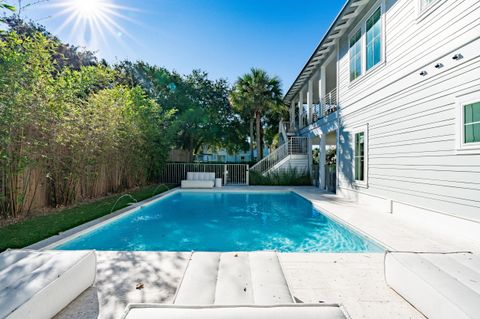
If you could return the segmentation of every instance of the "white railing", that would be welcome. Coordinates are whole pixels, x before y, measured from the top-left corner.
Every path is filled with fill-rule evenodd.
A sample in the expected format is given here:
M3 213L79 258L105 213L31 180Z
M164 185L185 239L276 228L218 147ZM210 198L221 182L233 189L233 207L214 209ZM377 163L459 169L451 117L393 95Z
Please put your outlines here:
M338 106L337 99L337 90L336 88L325 94L325 95L321 100L322 112L322 116L324 116L334 112L337 110L337 104Z
M338 107L337 94L337 90L336 88L325 94L325 96L321 98L320 103L321 104L315 104L313 108L312 121L315 122L319 119L336 111Z
M192 163L166 163L164 169L161 174L159 182L164 183L180 184L181 180L186 179L187 172L210 172L215 173L215 178L222 178L224 185L249 185L249 165L245 164L214 164Z
M307 151L308 141L306 137L292 137L288 139L288 142L283 144L270 154L250 168L250 170L263 174L267 172L271 169L281 161L290 155L306 155Z

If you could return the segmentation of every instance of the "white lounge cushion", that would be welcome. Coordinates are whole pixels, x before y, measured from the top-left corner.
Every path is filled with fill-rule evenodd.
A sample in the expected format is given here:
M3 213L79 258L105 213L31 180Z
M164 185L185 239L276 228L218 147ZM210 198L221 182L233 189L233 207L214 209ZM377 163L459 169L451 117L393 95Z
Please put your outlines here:
M214 181L202 180L182 180L181 183L181 188L213 188L214 186Z
M191 257L188 266L177 292L174 302L177 304L187 305L210 304L214 304L217 279L217 273L221 253L195 252Z
M215 179L215 173L205 172L187 172L187 180L193 180L210 181L214 181Z
M431 319L457 319L480 318L480 257L470 253L418 253L390 252L385 255L385 276L387 284L427 317Z
M10 250L0 254L0 318L17 319L31 318L42 319L51 318L66 306L85 290L94 284L96 272L96 254L92 251L44 251Z
M243 319L247 318L254 319L300 319L343 319L347 318L340 306L336 304L299 304L277 305L272 306L258 305L202 306L185 306L152 304L131 304L127 306L123 319L156 319L160 318L177 319Z

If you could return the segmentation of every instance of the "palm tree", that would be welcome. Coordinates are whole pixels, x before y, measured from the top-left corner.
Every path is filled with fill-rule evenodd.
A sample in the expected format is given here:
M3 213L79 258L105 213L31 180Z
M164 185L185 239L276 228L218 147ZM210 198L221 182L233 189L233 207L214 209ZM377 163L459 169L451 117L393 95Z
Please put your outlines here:
M252 68L249 73L245 74L236 81L234 88L231 94L231 102L234 108L242 115L248 118L250 125L250 150L253 159L253 124L255 121L256 141L258 160L263 159L263 132L262 119L264 115L273 110L277 109L281 102L282 93L280 80L276 76L272 77L268 75L266 71L256 68Z

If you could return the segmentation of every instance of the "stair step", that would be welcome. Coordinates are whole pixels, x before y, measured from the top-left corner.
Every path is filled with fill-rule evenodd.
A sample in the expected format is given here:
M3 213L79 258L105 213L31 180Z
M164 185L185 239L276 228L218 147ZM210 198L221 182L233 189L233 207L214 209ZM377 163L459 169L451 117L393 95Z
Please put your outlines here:
M196 252L193 253L176 296L174 304L190 305L194 304L198 305L205 304L213 304L215 300L215 293L216 289L219 264L221 253Z
M254 302L249 261L249 254L245 252L241 253L230 252L221 254L218 272L217 285L215 295L215 304L223 305L234 304L253 304Z
M293 301L277 255L275 252L253 252L249 254L251 277L251 281L253 285L254 300L256 304L271 304L292 303Z

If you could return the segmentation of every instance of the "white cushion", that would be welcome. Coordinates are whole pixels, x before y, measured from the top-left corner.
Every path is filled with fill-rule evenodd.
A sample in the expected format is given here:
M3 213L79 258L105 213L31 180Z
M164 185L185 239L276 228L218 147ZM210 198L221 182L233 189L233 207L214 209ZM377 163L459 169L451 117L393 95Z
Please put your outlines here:
M56 314L94 283L96 272L96 254L92 251L44 251L10 250L0 254L0 318L16 319L25 318L47 319L52 317Z
M480 257L470 253L416 253L388 252L385 257L385 276L387 284L427 317L431 319L456 319L479 318L480 314Z
M333 304L295 304L268 306L262 305L200 306L184 306L153 304L131 304L127 306L123 319L156 319L160 318L177 319L226 319L243 319L247 318L256 319L300 319L343 319L347 318L339 305Z
M206 180L182 180L181 183L181 188L213 188L214 186L214 181Z
M215 181L215 173L205 172L187 172L187 180L191 180L210 181Z

